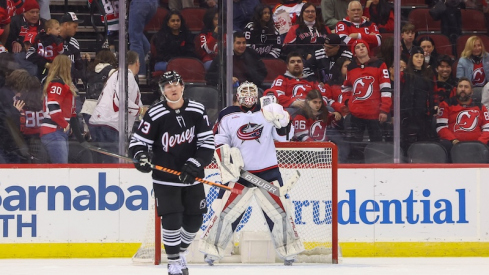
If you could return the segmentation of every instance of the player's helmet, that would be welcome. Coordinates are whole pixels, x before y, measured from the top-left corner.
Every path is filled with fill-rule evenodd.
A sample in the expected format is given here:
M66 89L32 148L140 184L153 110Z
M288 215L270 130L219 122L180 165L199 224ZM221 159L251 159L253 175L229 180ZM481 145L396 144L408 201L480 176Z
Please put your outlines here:
M250 107L257 103L258 97L258 90L257 86L253 83L252 82L244 81L237 89L237 98L240 105L244 105L245 106Z
M175 71L167 71L169 72L165 72L160 78L159 82L158 82L161 92L163 93L165 85L168 83L173 84L179 83L182 85L184 85L184 83L180 75Z

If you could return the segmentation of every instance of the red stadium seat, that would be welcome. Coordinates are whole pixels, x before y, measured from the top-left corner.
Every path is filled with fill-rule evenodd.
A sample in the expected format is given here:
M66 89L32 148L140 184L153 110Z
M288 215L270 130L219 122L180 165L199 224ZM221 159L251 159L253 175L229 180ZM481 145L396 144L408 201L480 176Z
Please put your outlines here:
M423 37L429 37L433 40L435 44L435 48L438 54L453 56L453 47L448 38L448 37L442 34L425 34L417 37L418 42Z
M485 23L485 18L483 12L478 10L472 9L461 9L462 21L462 32L465 33L487 33L487 31Z
M192 32L200 32L203 27L204 23L203 22L203 18L206 11L206 9L202 8L185 8L180 11L182 15L185 20L188 27Z
M416 29L415 31L418 32L426 32L430 33L439 32L441 31L441 22L439 21L434 21L432 17L431 17L429 13L429 9L420 8L418 9L414 9L409 13L408 18L409 22L415 25Z
M200 60L196 58L186 57L177 57L169 60L167 68L167 72L173 70L179 73L182 77L185 82L191 84L197 83L198 84L206 84L205 75L205 69L203 64Z
M481 38L483 44L486 51L489 51L489 36L482 34L468 34L464 35L461 35L457 40L456 49L457 53L457 57L461 57L460 56L465 47L466 42L468 38L475 35Z
M278 4L282 2L279 0L263 0L261 1L263 5L264 4L272 7L272 8L276 6Z
M285 73L287 69L287 67L285 61L278 59L269 58L265 58L261 60L264 62L265 66L267 69L267 75L264 80L263 86L271 86L276 77Z
M159 31L163 22L164 17L167 15L168 11L167 9L160 7L159 6L156 13L150 21L145 27L144 31L150 32L151 33L155 33Z

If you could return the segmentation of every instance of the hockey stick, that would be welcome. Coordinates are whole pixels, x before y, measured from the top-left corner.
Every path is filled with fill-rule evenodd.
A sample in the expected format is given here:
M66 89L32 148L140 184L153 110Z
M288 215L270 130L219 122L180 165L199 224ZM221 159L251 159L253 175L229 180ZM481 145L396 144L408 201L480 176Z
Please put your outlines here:
M131 158L110 152L102 148L96 147L91 145L86 142L82 142L81 145L85 148L92 151L104 154L110 156L125 160L132 163L139 163L139 161ZM200 178L195 178L195 180L208 185L218 187L218 188L230 191L235 194L240 195L242 192L242 190L237 188L232 188L228 186L213 182ZM157 170L176 175L180 175L182 172L177 171L157 165L152 164L150 163L152 169Z
M296 170L292 176L287 182L287 183L280 187L276 186L265 180L245 170L241 169L240 172L240 177L257 186L258 187L263 189L276 196L281 197L288 193L292 188L292 187L298 180L301 174Z

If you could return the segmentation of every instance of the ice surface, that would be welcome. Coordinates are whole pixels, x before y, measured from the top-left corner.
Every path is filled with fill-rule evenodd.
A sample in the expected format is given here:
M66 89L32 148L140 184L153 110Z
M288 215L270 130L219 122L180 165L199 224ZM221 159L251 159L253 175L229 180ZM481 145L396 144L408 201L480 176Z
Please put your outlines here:
M332 275L339 274L343 275L358 274L366 275L403 274L458 275L489 274L489 258L343 258L340 265L324 264L297 264L293 266L271 265L217 264L213 267L202 264L189 265L189 271L191 275L307 275L319 274ZM129 258L119 258L115 259L0 259L0 275L77 275L127 275L167 275L166 265L155 266L151 265L135 265Z

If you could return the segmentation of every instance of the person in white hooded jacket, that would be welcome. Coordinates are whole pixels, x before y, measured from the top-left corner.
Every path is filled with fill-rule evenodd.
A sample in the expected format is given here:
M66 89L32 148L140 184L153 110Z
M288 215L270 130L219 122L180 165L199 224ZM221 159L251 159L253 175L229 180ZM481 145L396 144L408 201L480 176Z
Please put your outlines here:
M91 128L91 133L93 141L98 142L98 146L114 153L118 153L119 133L119 111L122 107L118 105L120 96L118 81L119 81L119 71L115 71L108 79L100 97L89 121ZM134 122L143 109L143 105L141 101L141 94L135 78L139 71L140 65L138 53L129 50L127 54L128 70L128 109L126 110L128 114L128 126L127 133L130 135ZM100 162L107 163L118 161L111 157L102 157Z

